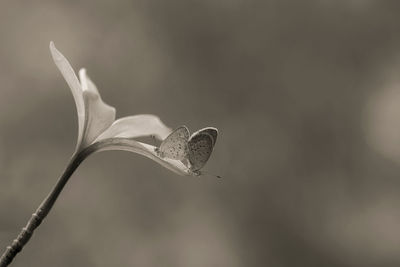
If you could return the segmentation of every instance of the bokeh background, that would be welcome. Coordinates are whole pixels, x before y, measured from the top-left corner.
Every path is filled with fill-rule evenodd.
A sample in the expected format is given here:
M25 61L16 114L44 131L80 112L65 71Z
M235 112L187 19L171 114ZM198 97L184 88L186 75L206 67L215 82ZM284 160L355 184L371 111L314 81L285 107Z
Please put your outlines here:
M180 177L144 157L126 152L106 152L93 155L85 161L73 176L52 211L12 266L173 266L177 267L224 266L234 267L255 266L320 266L337 267L400 266L400 4L395 1L361 0L279 1L223 0L49 1L34 2L15 0L0 3L0 249L5 248L16 236L62 172L75 146L77 131L76 111L70 91L51 59L48 46L52 39L76 70L85 66L106 102L116 108L118 117L143 113L157 114L172 128L185 124L193 131L206 126L216 126L220 133L213 155L204 169L225 178L220 180L209 176L198 178Z

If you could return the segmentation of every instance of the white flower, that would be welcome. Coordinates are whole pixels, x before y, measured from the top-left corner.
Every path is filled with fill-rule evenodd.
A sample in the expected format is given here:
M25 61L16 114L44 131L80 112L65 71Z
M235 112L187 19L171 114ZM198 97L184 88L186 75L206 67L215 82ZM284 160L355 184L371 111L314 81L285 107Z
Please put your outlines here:
M103 102L95 85L87 75L85 68L79 71L79 81L67 59L55 48L54 42L50 42L50 49L53 59L69 86L73 95L76 105L78 117L78 136L75 153L84 153L88 155L95 152L110 150L124 150L140 154L149 158L180 175L195 175L191 170L180 161L166 158L161 158L156 151L156 147L135 140L135 138L146 136L153 136L161 140L165 139L171 132L171 129L164 124L157 116L148 114L143 114L125 117L115 120L115 108L110 106Z

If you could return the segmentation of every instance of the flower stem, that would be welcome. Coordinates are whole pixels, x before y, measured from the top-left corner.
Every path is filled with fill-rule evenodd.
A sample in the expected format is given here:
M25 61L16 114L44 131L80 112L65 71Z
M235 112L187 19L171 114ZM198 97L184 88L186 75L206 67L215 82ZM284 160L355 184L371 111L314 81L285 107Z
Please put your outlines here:
M9 265L17 254L20 252L25 245L30 239L34 231L41 223L50 211L58 197L61 192L71 176L77 168L82 162L90 153L89 149L85 149L77 153L74 153L69 162L65 170L47 197L43 201L32 216L25 227L21 231L17 237L10 246L8 246L3 254L0 258L0 267L5 267Z

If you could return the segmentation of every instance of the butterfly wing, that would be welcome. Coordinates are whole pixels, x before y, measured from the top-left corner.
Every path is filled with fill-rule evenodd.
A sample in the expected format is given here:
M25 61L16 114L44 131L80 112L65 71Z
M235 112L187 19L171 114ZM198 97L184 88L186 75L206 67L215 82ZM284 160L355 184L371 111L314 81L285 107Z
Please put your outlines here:
M201 169L206 163L211 155L218 133L216 128L209 127L198 131L193 134L190 138L188 144L188 158L190 163L190 167L192 171L197 171Z
M213 147L215 144L217 139L218 133L218 132L217 128L211 127L207 127L205 128L204 128L196 132L191 136L193 136L197 134L204 133L208 134L212 137L213 143Z
M160 156L164 158L164 157L177 160L181 160L187 157L188 146L189 132L188 128L185 126L180 126L171 133L167 138L163 140L158 150Z

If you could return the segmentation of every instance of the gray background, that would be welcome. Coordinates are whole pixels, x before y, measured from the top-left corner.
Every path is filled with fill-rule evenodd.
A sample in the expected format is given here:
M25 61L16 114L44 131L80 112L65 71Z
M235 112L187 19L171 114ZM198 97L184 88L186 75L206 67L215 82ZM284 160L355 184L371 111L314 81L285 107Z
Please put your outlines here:
M73 176L50 214L12 266L233 266L400 266L400 78L400 5L393 1L356 0L350 1L310 1L170 0L144 1L1 1L0 8L0 248L7 246L21 229L55 182L73 152L77 133L76 111L70 91L51 59L48 46L51 39L76 69L86 67L106 102L116 108L118 117L143 113L157 114L172 128L185 124L193 131L206 126L216 126L220 132L214 152L205 169L225 177L221 180L207 176L199 178L180 177L142 156L125 152L104 152L88 158Z

